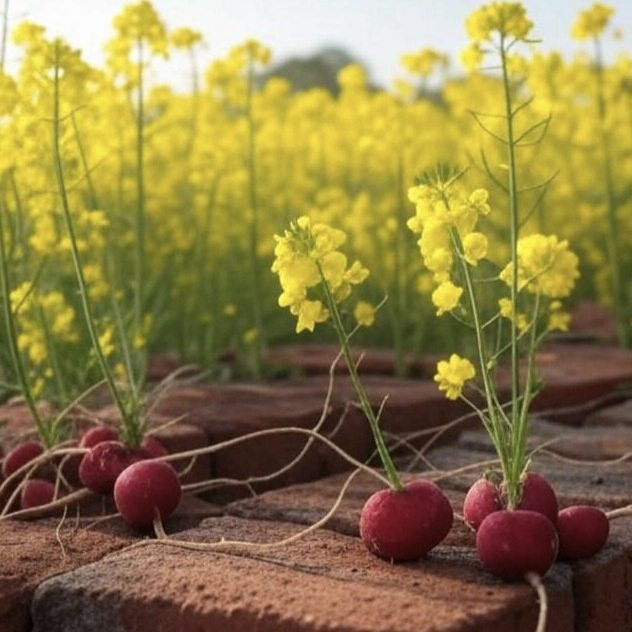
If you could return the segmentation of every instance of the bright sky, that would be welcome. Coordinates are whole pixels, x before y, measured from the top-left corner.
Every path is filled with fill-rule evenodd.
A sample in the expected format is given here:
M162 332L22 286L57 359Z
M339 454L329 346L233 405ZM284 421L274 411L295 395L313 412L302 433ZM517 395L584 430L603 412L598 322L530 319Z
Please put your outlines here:
M458 68L458 53L466 44L464 21L471 11L484 4L484 0L154 0L153 4L169 29L188 26L203 33L208 46L200 56L202 70L214 59L223 56L234 46L254 37L273 50L273 63L294 55L310 55L326 45L339 45L367 66L374 82L388 86L395 77L403 75L399 62L400 54L430 47L451 56L453 68ZM113 36L112 19L127 2L116 0L9 0L10 25L26 18L47 27L48 36L62 36L73 46L82 50L85 58L94 65L102 65L102 44ZM578 48L568 33L578 12L591 6L593 0L527 0L523 3L536 26L533 35L543 40L542 49L557 49L569 54ZM603 1L615 8L614 26L622 30L625 36L621 42L606 45L606 54L610 57L626 48L632 54L632 2L625 0L611 2ZM186 85L184 61L173 60L156 78L180 88Z

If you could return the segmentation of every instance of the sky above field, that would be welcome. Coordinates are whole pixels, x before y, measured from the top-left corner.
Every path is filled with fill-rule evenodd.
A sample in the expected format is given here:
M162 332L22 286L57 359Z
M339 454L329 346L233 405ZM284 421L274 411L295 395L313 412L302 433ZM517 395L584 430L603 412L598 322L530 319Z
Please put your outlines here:
M399 62L401 54L431 47L450 56L453 68L458 68L458 53L466 44L464 21L468 14L485 2L477 0L154 0L153 5L169 29L188 26L204 33L206 47L199 56L202 70L214 59L224 56L232 47L253 37L272 49L274 62L293 56L308 56L327 46L340 46L366 65L374 82L388 87L396 76L404 76ZM64 37L73 46L82 50L85 58L93 64L102 65L102 44L113 36L112 19L127 2L118 0L9 0L10 24L14 25L24 18L46 26L48 35ZM525 4L530 17L535 23L534 36L542 39L541 49L557 49L569 55L579 48L569 35L570 28L578 12L591 6L593 0L526 0ZM615 43L608 41L605 49L609 59L624 48L632 53L632 3L628 0L607 3L616 9L613 24L624 32L624 40ZM156 70L156 79L183 89L187 81L184 60L175 60Z

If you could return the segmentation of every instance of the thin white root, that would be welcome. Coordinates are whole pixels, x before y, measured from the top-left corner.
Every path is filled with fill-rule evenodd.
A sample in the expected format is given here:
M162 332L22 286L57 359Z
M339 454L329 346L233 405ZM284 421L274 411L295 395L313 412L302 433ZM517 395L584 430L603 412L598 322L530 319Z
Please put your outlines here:
M537 594L539 602L539 613L537 625L535 632L546 632L546 624L548 612L548 599L546 590L541 578L538 574L530 572L525 575L525 579L531 586Z
M77 502L95 495L95 493L87 489L83 488L45 505L41 505L36 507L16 511L0 516L0 521L11 519L27 519L40 518L57 509L68 507L71 504Z
M216 542L196 542L169 538L164 532L159 533L160 527L156 531L156 520L154 526L158 540L143 540L130 546L126 550L154 543L162 544L190 550L205 551L217 551L232 550L236 552L247 550L262 551L280 548L290 544L302 538L323 526L337 511L348 488L355 477L363 469L355 469L348 477L341 489L334 503L327 513L317 521L296 533L281 540L265 543L222 539Z
M632 516L632 505L628 505L623 507L613 510L605 512L606 517L610 520L616 519L622 517Z

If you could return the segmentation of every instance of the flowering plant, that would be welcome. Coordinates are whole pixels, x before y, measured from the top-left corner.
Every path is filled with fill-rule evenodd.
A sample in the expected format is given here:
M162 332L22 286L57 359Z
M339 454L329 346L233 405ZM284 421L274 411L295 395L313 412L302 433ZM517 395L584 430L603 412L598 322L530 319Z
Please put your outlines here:
M432 273L436 286L431 298L439 316L449 313L472 328L476 339L476 356L473 361L456 353L438 363L435 381L449 399L463 398L476 409L498 455L507 509L518 507L530 462L527 446L530 405L538 391L539 384L535 366L535 352L550 330L566 330L569 320L560 300L569 295L578 276L578 258L558 236L536 233L520 235L524 219L520 216L516 161L516 153L524 139L543 123L537 123L520 134L516 130L517 116L528 103L516 103L516 90L509 71L509 51L518 42L526 42L532 25L520 3L494 3L476 10L467 21L468 31L473 41L466 58L471 66L480 62L488 51L482 46L493 46L499 55L505 107L501 116L505 122L505 135L491 134L506 147L507 185L485 164L489 176L507 193L509 214L509 260L499 247L495 249L479 225L494 213L488 191L480 188L470 192L463 183L463 174L440 170L434 175L425 174L409 192L409 198L416 208L415 216L408 221L409 228L420 235L418 243L424 263ZM481 410L463 387L475 378L479 380L485 405ZM500 362L507 355L509 359L510 384L508 402L503 397Z

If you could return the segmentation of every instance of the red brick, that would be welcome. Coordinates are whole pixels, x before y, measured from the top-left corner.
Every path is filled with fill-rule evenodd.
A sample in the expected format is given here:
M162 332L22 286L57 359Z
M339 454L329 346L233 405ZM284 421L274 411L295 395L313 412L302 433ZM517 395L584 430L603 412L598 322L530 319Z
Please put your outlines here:
M534 632L538 608L533 590L522 583L504 584L482 572L470 549L454 547L439 547L418 563L393 565L369 555L360 540L321 530L308 535L290 545L262 551L218 552L181 550L153 542L141 548L125 551L42 584L34 597L34 632L56 632L73 628L87 630L107 629L134 632L148 629L163 632L179 630L201 630L285 632L327 630L346 632L417 632L425 629L444 632L466 629L470 632ZM296 532L297 526L280 523L250 521L229 517L205 520L199 527L184 534L189 541L210 542L225 538L264 542L277 541ZM568 573L558 568L546 580L550 600L549 629L564 632L573 630L573 605Z

